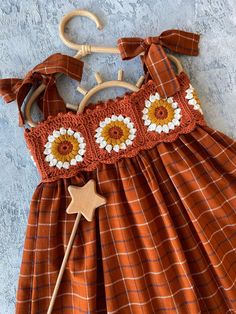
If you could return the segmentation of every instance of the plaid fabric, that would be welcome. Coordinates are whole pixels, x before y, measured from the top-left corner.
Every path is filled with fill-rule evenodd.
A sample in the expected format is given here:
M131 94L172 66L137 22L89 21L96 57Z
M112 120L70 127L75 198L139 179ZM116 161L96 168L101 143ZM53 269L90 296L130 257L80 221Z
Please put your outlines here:
M70 184L81 186L90 179L95 179L97 183L97 191L107 199L107 204L97 209L94 221L88 222L82 217L79 227L54 306L53 314L104 313L143 313L210 313L219 314L236 312L236 220L235 216L236 200L236 142L220 132L199 124L193 130L179 136L174 142L162 142L129 158L123 158L111 164L101 164L93 171L79 171L69 178L59 179L52 182L42 182L37 186L31 202L22 262L17 293L16 314L46 314L76 215L66 215L66 209L71 199L67 189ZM40 74L48 76L51 86L55 85L53 73L66 71L68 75L80 77L74 66L70 72L67 64L57 62L62 57L58 54L51 67L46 63L39 65L33 75L29 74L29 80L19 81L13 79L0 82L1 95L5 95L7 102L17 98L19 107L33 82L31 77L46 79ZM57 93L48 86L43 102L53 101L55 110L63 110ZM193 109L185 109L193 115ZM45 120L48 113L45 108ZM77 65L81 69L76 60L72 59ZM91 111L97 107L92 105Z
M39 99L38 104L43 113L43 115L46 119L49 115L55 115L59 112L66 112L66 107L64 102L58 92L56 87L55 74L59 73L63 73L76 80L80 81L82 77L83 66L83 62L75 58L57 53L52 55L28 72L24 79L12 78L0 79L0 94L7 103L16 99L19 110L19 125L24 126L24 118L21 109L22 105L32 86L36 87L43 82L46 86L44 93Z
M194 131L179 136L176 141L169 143L161 143L149 150L144 150L134 157L122 159L113 164L103 164L93 172L80 172L72 178L39 184L33 196L31 205L19 282L16 314L41 314L46 313L63 257L75 219L75 215L67 215L65 210L71 200L66 187L71 184L81 186L91 178L97 181L98 192L107 198L107 205L97 209L95 219L91 222L82 219L79 228L53 310L53 314L102 313L182 313L210 313L219 314L236 312L236 214L236 142L225 135L206 126L198 126Z
M142 56L142 60L145 66L145 68L157 85L158 93L164 98L174 95L180 88L179 83L169 60L163 48L167 48L171 51L187 55L194 56L198 55L198 45L200 37L199 34L172 29L162 32L161 35L154 37L149 37L145 39L139 38L122 38L118 40L118 46L123 60L128 60L144 52L144 56Z

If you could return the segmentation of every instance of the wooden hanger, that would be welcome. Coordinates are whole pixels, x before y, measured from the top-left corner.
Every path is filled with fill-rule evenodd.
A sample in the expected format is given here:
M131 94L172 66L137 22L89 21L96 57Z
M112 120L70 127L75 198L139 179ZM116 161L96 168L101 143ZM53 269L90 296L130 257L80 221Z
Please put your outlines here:
M103 27L99 19L92 13L88 11L82 10L73 10L73 11L64 16L61 21L59 27L59 35L64 44L70 48L78 51L78 55L85 56L93 52L98 53L105 53L120 54L120 50L116 47L98 46L86 44L80 44L71 42L65 35L65 26L73 17L78 16L86 16L93 20L96 23L97 29L102 30ZM126 88L132 91L137 91L141 86L144 80L144 76L141 76L135 86L130 83L123 80L123 71L119 69L118 75L118 79L110 81L102 82L102 78L98 72L95 73L95 77L97 81L98 85L87 91L79 86L77 88L78 91L84 95L84 97L79 105L66 104L68 109L74 110L81 113L84 109L90 98L96 93L107 88L119 87ZM178 75L183 69L182 65L178 59L174 55L167 54L168 58L174 63L177 69Z
M70 12L63 17L59 25L59 36L66 46L77 51L77 53L73 56L78 59L87 55L93 52L100 53L109 53L120 54L120 50L116 47L98 46L87 44L80 44L71 42L65 35L65 27L69 20L76 16L83 16L88 18L95 22L96 26L101 31L103 27L97 16L93 13L86 10L82 10L78 9ZM79 86L78 86L77 90L84 95L84 97L79 105L66 104L67 108L78 112L82 112L88 101L95 93L106 88L117 87L121 87L126 88L132 91L137 91L142 84L144 79L142 76L135 85L132 84L123 80L123 72L119 72L117 80L102 82L101 77L98 72L96 74L96 78L98 85L87 92L86 90ZM36 127L37 122L33 121L31 114L31 109L34 102L45 89L46 86L42 83L32 94L26 103L24 109L24 114L26 122L32 127ZM174 63L177 69L178 75L183 69L182 65L178 59L174 55L167 54L168 58ZM63 74L57 74L56 78L60 77Z

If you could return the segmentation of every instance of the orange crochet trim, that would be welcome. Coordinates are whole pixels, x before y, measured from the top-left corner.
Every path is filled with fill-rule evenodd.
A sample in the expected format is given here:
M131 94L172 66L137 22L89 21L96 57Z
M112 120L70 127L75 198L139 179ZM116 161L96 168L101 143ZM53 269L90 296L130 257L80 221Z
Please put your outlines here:
M199 107L191 97L191 93L196 94L195 89L192 93L193 88L186 73L182 72L177 77L182 88L174 96L164 100L159 98L155 83L151 80L144 84L138 92L127 93L123 96L89 105L82 113L60 113L55 116L49 116L46 120L41 122L34 128L26 129L24 135L29 149L44 182L48 182L63 178L73 177L80 171L91 171L97 168L102 163L109 164L117 162L120 158L129 158L137 155L139 151L149 149L161 142L171 142L177 139L180 134L191 132L197 125L207 125L201 111L195 109Z

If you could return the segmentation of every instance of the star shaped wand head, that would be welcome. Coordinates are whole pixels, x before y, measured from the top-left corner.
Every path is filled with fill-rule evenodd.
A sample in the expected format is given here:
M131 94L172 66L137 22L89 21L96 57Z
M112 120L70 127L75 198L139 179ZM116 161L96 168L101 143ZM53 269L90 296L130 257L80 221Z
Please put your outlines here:
M70 194L72 199L71 202L65 211L69 214L81 213L88 221L92 221L94 214L96 208L105 204L106 204L106 198L100 195L96 192L96 184L95 180L91 179L83 186L82 187L70 185L68 188L68 190Z

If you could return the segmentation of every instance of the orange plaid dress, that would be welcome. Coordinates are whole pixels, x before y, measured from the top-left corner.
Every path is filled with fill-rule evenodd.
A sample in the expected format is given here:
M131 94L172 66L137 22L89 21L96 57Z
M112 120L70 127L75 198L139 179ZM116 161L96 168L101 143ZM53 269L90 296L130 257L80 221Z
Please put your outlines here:
M25 129L25 139L42 178L35 190L31 202L17 295L16 314L46 314L61 264L75 219L75 215L67 215L66 209L71 200L67 189L70 184L82 186L92 177L96 181L98 193L106 197L107 204L97 209L93 221L89 222L82 218L79 227L54 306L53 314L106 313L133 313L137 314L164 313L236 313L236 142L222 133L209 127L204 119L200 101L185 71L176 76L180 89L171 97L161 98L152 79L146 81L138 92L127 93L122 97L89 105L83 113L77 114L66 110L65 105L53 88L50 92L51 100L55 95L54 110L51 115L44 107L45 117L35 128ZM1 80L0 85L1 95L8 94L15 82ZM47 59L37 70L45 73L50 64ZM65 61L65 56L55 55L50 62ZM44 97L42 104L47 104L48 97Z

